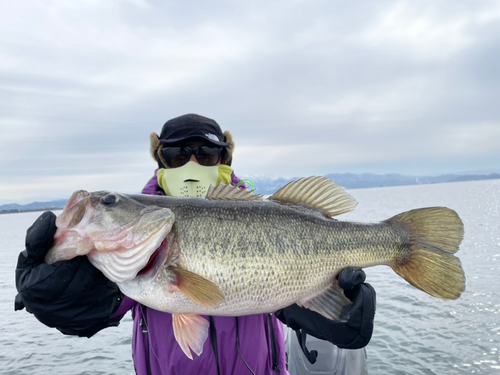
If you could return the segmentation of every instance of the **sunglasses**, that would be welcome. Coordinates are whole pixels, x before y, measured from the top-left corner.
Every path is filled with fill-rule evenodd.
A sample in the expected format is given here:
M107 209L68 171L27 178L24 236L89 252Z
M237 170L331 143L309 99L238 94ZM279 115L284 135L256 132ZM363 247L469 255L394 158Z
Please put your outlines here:
M162 155L170 168L175 168L183 166L188 162L192 155L194 155L200 165L205 166L213 166L217 164L221 157L223 149L219 147L201 146L196 147L166 147L161 149Z

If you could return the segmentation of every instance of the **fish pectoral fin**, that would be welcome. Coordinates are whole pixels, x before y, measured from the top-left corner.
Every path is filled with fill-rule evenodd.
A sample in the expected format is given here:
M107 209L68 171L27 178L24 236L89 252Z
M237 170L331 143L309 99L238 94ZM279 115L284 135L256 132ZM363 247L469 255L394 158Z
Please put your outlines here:
M186 313L188 314L173 314L172 318L174 335L179 345L188 358L193 359L190 349L197 355L200 356L203 351L203 346L208 336L209 322L199 315Z
M168 268L174 273L176 281L175 282L180 291L184 293L190 300L199 305L207 308L214 309L218 307L221 303L225 302L225 298L222 292L217 285L195 273L183 269L172 267Z
M312 299L297 304L300 306L304 307L316 312L329 319L344 322L348 320L350 312L350 306L352 305L352 301L347 298L335 278L334 282L326 291Z
M319 211L329 217L333 217L353 211L357 203L354 198L347 193L339 186L329 179L324 177L309 177L294 181L289 183L280 189L270 197L268 199L279 203L301 205Z

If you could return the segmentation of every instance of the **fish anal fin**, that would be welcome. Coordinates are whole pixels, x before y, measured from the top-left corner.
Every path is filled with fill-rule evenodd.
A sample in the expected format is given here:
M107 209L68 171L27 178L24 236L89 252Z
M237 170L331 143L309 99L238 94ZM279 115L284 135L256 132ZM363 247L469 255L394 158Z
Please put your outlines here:
M316 312L328 319L345 322L349 318L350 308L352 301L347 298L335 279L330 286L330 287L321 294L312 299L298 303L301 306Z
M280 189L268 199L281 203L301 205L317 210L330 217L336 216L353 211L357 203L354 198L347 193L339 186L327 178L323 177L310 177L291 182Z
M179 289L183 293L193 302L201 306L212 309L216 308L226 300L221 290L212 282L204 278L197 274L184 269L173 267L167 268L175 274L175 284Z
M215 188L212 184L210 187L205 198L211 200L220 200L243 201L250 201L261 200L263 199L262 195L255 194L247 189L241 189L238 187L222 183L219 183Z
M199 315L186 313L187 314L173 314L172 317L173 329L175 338L182 350L188 358L193 359L190 349L197 355L200 356L203 351L203 346L208 336L209 322Z

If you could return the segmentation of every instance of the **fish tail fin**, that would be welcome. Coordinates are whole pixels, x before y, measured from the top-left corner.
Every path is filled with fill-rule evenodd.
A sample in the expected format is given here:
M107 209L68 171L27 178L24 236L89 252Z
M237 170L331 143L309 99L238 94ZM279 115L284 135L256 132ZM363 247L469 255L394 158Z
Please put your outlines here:
M462 221L456 212L444 207L432 207L407 211L385 221L398 226L404 225L410 232L410 250L408 255L402 259L396 260L391 266L394 271L415 287L435 297L446 300L457 299L465 289L465 275L460 260L452 254L457 252L463 238L464 230Z

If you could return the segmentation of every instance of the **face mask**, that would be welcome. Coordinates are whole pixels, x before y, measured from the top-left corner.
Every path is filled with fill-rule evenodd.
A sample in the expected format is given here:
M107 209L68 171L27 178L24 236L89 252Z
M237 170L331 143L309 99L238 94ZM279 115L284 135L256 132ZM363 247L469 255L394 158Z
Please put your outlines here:
M231 176L232 170L228 165L208 166L203 166L197 163L191 161L180 167L176 168L160 169L157 174L158 184L164 190L167 195L178 197L205 197L210 186L211 185L215 186L221 182L228 184L231 182Z

